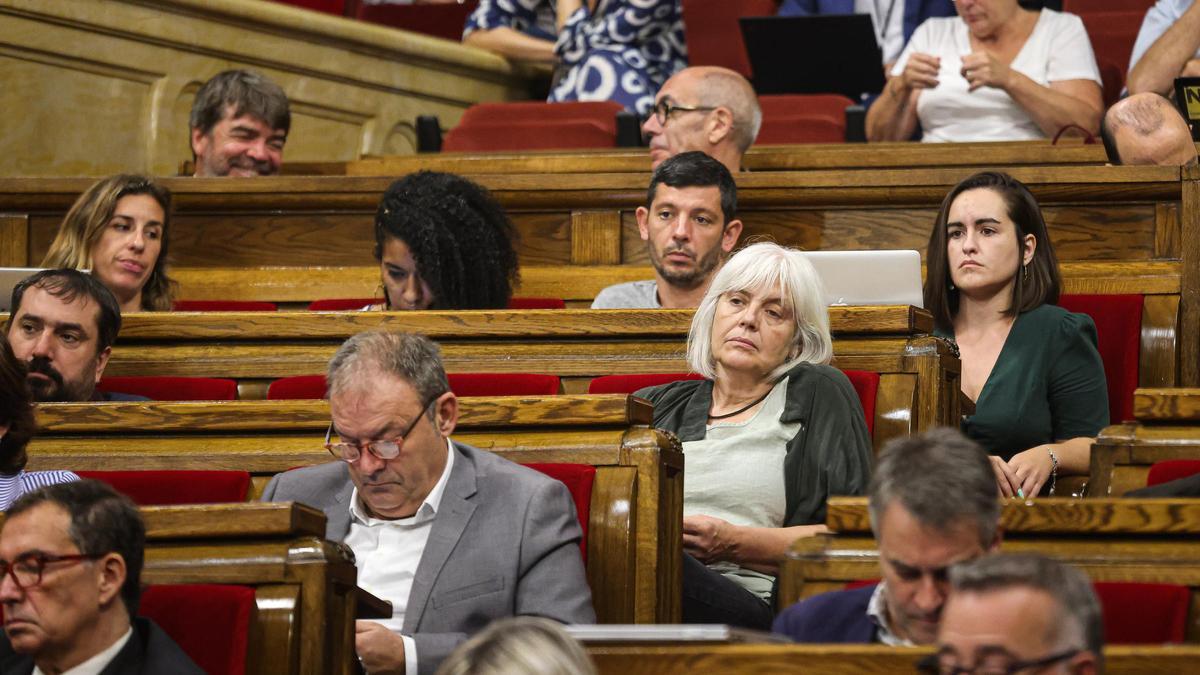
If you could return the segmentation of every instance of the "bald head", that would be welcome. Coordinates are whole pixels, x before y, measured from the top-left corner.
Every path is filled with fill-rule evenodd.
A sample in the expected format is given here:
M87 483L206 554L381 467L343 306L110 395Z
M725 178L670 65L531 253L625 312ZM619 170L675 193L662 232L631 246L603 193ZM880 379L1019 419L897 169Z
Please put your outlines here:
M1105 115L1102 126L1102 134L1109 160L1112 164L1174 166L1197 163L1197 152L1188 125L1171 102L1160 94L1147 92L1130 96L1114 104Z
M724 164L732 173L740 170L742 156L752 145L758 133L762 117L756 94L748 81L736 72L722 67L705 66L687 68L675 74L665 83L656 96L656 105L666 103L675 109L667 119L661 121L653 114L643 125L643 130L649 139L650 151L654 167L669 157L688 151L698 150L708 154Z

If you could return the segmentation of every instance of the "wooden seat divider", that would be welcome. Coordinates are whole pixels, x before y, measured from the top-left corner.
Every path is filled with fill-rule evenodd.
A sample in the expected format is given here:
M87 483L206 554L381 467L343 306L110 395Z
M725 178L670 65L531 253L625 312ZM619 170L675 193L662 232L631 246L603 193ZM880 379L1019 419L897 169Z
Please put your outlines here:
M518 463L576 463L596 466L588 526L588 576L599 618L607 623L670 623L679 621L683 458L677 438L650 428L652 409L644 400L618 395L599 396L460 398L460 418L453 439L490 451ZM37 417L43 432L30 443L30 469L124 470L236 468L252 472L257 496L272 475L295 467L335 461L321 445L330 416L326 401L235 401L206 403L132 403L40 404Z
M1088 495L1116 497L1145 486L1150 466L1156 462L1179 459L1200 459L1200 388L1146 388L1136 390L1134 397L1134 422L1112 425L1103 430L1092 446Z
M1003 551L1042 552L1079 567L1094 581L1151 582L1190 586L1192 599L1188 617L1187 642L1200 642L1200 499L1093 499L1045 498L1030 502L1007 501L1002 509ZM839 497L829 499L826 525L832 533L798 540L785 557L780 572L780 607L823 592L842 589L849 582L880 577L878 554L870 527L866 497Z

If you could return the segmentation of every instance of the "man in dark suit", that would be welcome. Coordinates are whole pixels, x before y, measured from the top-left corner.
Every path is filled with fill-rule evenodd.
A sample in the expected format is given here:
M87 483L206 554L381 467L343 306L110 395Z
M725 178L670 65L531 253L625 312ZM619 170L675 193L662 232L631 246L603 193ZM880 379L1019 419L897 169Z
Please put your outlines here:
M393 604L393 619L384 622L358 621L355 649L367 672L431 673L459 643L494 619L514 615L537 615L568 623L593 623L595 618L578 545L582 536L569 492L562 483L478 449L449 440L458 419L457 398L450 391L437 346L423 336L377 331L356 335L340 347L328 366L329 397L332 419L326 446L339 461L280 474L265 489L263 500L303 502L326 512L328 539L344 542L355 554L359 585Z
M47 486L21 496L10 508L0 537L0 602L3 606L5 638L0 642L0 674L29 675L36 667L40 673L86 672L102 675L203 675L203 671L151 620L135 617L139 598L145 529L135 505L106 484L90 479Z
M976 558L999 547L1001 536L999 525L1000 506L992 462L980 446L952 429L938 429L917 437L895 440L883 448L869 486L869 513L878 548L883 581L863 587L817 595L790 606L777 617L772 630L805 643L881 643L896 646L934 643L948 589L947 570L952 565Z

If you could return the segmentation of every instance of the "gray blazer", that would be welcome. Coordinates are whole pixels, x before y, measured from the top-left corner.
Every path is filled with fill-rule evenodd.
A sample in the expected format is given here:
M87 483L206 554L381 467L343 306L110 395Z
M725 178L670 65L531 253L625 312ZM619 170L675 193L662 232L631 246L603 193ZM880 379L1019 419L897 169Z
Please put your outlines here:
M401 633L412 636L417 648L419 675L433 674L443 659L460 643L494 619L518 615L544 616L570 625L596 622L579 547L581 532L570 493L561 482L468 445L452 443L457 454L427 544L416 571ZM326 538L341 542L351 530L349 508L353 487L346 463L338 461L277 474L264 490L263 501L297 501L320 509L328 516Z

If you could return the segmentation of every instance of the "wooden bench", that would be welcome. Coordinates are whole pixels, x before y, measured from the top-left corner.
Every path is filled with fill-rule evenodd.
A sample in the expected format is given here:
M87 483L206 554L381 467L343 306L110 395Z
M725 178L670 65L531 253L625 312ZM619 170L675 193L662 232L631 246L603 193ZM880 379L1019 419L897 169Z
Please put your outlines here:
M895 648L879 645L710 644L705 645L665 645L588 646L588 652L601 675L661 675L667 673L719 673L723 675L792 675L796 673L819 673L823 675L889 675L915 672L915 662L935 651L932 647ZM1200 660L1200 647L1191 645L1172 646L1113 646L1105 648L1105 672L1109 675L1160 675L1164 673L1194 673Z
M1088 493L1092 495L1115 497L1145 486L1149 467L1157 462L1178 459L1200 459L1200 388L1148 388L1136 390L1134 398L1135 422L1113 425L1103 430L1092 447Z
M492 451L517 463L581 463L597 467L588 523L588 574L598 615L607 623L677 623L680 609L681 540L683 456L676 438L650 428L652 409L647 402L627 396L503 397L462 400L456 440ZM42 432L30 445L30 469L119 470L189 469L234 469L252 472L256 496L272 475L295 467L335 461L321 445L330 418L326 401L238 401L214 403L149 403L41 404L37 413Z
M1152 582L1186 585L1193 589L1187 632L1188 642L1200 642L1200 524L1200 500L1164 500L1044 498L1029 503L1005 502L1001 518L1004 551L1029 551L1050 554L1085 571L1093 581ZM830 498L826 524L833 533L796 541L781 565L779 600L781 608L809 596L843 588L849 582L880 577L878 554L870 526L865 498Z

